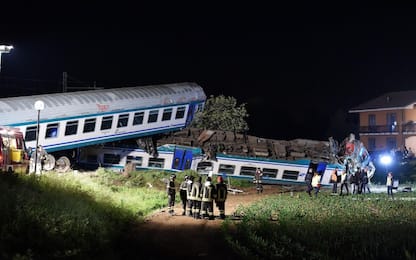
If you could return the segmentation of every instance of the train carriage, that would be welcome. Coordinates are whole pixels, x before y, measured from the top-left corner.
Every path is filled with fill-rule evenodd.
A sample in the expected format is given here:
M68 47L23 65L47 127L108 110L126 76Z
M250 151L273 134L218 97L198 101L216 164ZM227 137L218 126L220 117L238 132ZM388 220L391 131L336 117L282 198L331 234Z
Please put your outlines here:
M77 157L77 152L79 148L98 144L148 136L180 130L188 126L191 122L196 112L203 109L206 98L204 91L197 83L180 83L94 90L4 98L0 98L0 121L3 125L18 128L25 134L26 145L32 148L36 147L36 140L48 152L49 156L45 166L51 168L56 166L63 171L68 170L70 165ZM44 109L37 113L33 106L38 99L44 102ZM39 127L38 124L37 115L39 115Z

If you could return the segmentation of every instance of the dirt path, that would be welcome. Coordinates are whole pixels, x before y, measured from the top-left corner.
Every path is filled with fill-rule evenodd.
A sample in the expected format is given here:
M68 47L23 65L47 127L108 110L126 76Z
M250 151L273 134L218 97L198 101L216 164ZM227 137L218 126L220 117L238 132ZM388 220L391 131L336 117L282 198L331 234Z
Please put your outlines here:
M194 258L207 258L220 257L220 259L239 259L222 239L221 230L221 225L224 221L220 219L211 220L195 219L190 217L181 215L182 211L180 203L174 206L176 215L170 216L165 209L156 213L149 217L145 223L138 226L133 239L139 243L137 249L134 253L133 259L159 259L163 257L179 258L183 259ZM263 194L257 194L254 188L248 188L241 193L229 194L226 204L225 212L227 217L231 217L239 205L248 205L268 195L281 193L277 186L265 186ZM218 209L214 208L214 215L218 216Z

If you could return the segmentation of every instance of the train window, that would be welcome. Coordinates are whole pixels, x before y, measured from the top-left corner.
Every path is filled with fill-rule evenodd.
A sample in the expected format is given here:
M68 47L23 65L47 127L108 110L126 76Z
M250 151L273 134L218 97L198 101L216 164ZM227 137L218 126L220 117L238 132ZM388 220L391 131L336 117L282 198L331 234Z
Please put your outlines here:
M218 174L223 174L221 173L230 174L234 174L235 169L235 165L231 165L221 164L220 163L219 168Z
M157 122L158 116L159 111L157 110L152 110L149 112L148 123L150 123Z
M32 127L28 127L26 128L25 139L27 141L31 141L36 140L37 130L37 126L30 126Z
M119 164L120 162L120 155L118 154L104 154L104 156L103 160L104 164Z
M163 168L164 168L164 165L165 159L161 158L149 158L149 160L148 167Z
M95 131L95 129L96 119L94 118L92 119L86 119L84 124L83 133L91 132Z
M278 170L277 169L263 168L263 175L264 177L275 178L277 177Z
M136 112L134 115L133 121L133 125L141 125L143 123L144 113L145 112Z
M197 164L197 172L203 174L208 174L212 173L213 167L212 162L206 162L202 161Z
M164 109L163 112L162 117L162 121L164 121L171 120L172 112L172 108L166 108L168 109Z
M299 171L284 170L282 178L285 179L297 180L298 179Z
M99 129L103 130L107 129L111 129L113 120L113 116L105 116L107 117L103 117L101 125L101 128Z
M143 157L137 156L127 156L126 164L127 163L133 163L137 165L138 166L142 166Z
M180 107L178 107L176 112L175 119L179 119L184 118L186 107L184 106Z
M77 133L78 125L78 121L69 121L66 123L65 136L72 135L76 134Z
M48 124L46 128L46 131L45 138L56 138L58 135L58 129L59 125L58 123L54 123L52 124Z
M245 175L254 176L256 171L256 167L254 167L242 166L240 170L240 175Z
M126 127L128 122L129 114L121 114L123 115L119 115L117 126L117 128Z

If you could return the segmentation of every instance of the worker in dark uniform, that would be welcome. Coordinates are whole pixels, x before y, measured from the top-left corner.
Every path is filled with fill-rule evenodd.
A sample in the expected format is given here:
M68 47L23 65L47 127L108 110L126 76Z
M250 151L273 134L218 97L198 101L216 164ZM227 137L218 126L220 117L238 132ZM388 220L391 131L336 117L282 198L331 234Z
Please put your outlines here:
M305 181L307 186L307 190L306 191L309 195L310 197L311 195L311 191L313 190L312 183L312 179L314 174L313 169L314 168L309 168L307 172L305 177Z
M183 209L182 215L184 215L186 214L187 196L187 182L189 177L186 175L185 174L184 179L181 183L179 188L180 190L180 197L182 205L182 209Z
M186 215L189 216L193 216L192 213L192 205L191 194L193 182L194 180L194 176L190 175L187 181L187 202Z
M215 203L218 208L219 212L219 215L221 219L225 219L225 200L226 202L228 192L227 185L225 184L222 176L218 176L217 179L216 190L216 194Z
M208 176L202 188L201 212L203 218L209 218L207 219L212 220L214 219L213 204L216 194L215 186L211 183L212 178Z
M255 176L254 181L256 185L256 189L258 194L263 192L262 178L263 174L263 173L260 168L257 168L255 174Z
M201 176L198 176L194 182L193 182L191 190L191 194L190 198L192 201L192 213L194 218L196 219L200 218L201 206L202 186L202 180Z
M174 208L176 191L175 187L175 183L176 175L171 173L170 178L167 184L168 205L168 212L170 215L174 215Z

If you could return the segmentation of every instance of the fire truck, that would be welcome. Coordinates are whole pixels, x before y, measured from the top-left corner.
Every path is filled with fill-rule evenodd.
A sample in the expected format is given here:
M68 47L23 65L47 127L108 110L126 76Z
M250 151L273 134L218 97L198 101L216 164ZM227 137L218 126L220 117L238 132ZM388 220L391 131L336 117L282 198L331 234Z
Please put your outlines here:
M23 134L18 128L12 128L8 127L0 126L0 171L10 173L28 173L29 167L29 160L28 151L27 151Z

